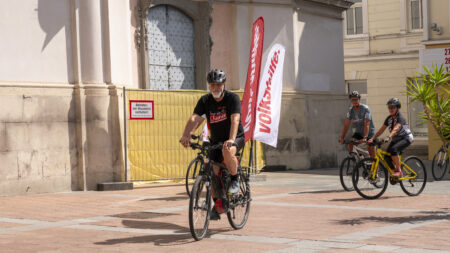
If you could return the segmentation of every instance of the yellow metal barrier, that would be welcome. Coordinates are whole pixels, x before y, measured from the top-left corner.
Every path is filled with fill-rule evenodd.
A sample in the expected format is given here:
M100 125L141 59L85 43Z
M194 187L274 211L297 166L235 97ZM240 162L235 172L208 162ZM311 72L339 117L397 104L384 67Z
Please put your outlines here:
M131 173L130 178L132 181L177 179L184 178L189 162L196 156L196 152L191 149L185 149L178 143L181 136L187 120L192 113L195 106L199 98L207 92L201 91L192 91L188 90L174 91L126 90L126 103L128 134L128 145L127 149L128 155L128 161ZM129 100L153 100L154 119L138 120L130 120ZM260 170L264 165L262 145L257 141L257 166ZM244 151L244 155L242 161L243 166L248 166L250 143L247 143ZM242 97L242 91L235 92ZM201 132L201 127L198 128L197 135Z

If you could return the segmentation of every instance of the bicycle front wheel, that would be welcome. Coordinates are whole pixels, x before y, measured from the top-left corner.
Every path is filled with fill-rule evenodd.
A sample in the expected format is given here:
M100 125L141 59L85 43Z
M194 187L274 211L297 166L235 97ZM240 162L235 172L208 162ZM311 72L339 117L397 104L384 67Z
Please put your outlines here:
M211 207L210 182L202 176L198 176L193 186L190 198L189 207L189 223L190 231L195 240L201 240L205 235L207 231L209 224L209 218Z
M412 196L416 196L420 194L423 190L426 184L427 176L424 164L418 157L412 156L407 158L402 162L401 166L403 175L400 179L400 185L402 189L407 195Z
M190 163L187 169L185 181L186 193L187 191L188 196L190 196L190 193L192 189L191 184L190 182L195 181L195 180L199 173L203 165L203 161L202 160L198 158L194 158Z
M229 209L227 213L228 220L231 226L235 229L241 229L247 222L250 210L250 204L251 198L249 180L245 174L241 171L239 174L240 189L238 193L232 196L228 196L229 204Z
M440 148L438 152L434 155L432 163L432 172L433 178L437 181L441 180L444 176L447 170L447 168L449 161L449 157L447 153L445 153L444 149Z
M362 197L366 199L374 199L378 198L386 191L388 183L388 173L386 169L379 163L378 167L371 170L373 164L375 164L376 160L372 158L366 158L361 160L353 171L352 180L354 188L358 194Z
M342 162L340 168L340 181L342 186L345 191L352 191L353 189L352 178L353 170L356 165L356 159L353 157L346 157Z

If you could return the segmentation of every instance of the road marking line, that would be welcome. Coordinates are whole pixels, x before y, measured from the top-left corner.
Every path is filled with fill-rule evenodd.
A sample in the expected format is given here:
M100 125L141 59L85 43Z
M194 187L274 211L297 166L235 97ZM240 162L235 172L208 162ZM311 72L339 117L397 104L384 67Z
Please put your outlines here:
M208 237L213 239L230 240L239 241L256 242L263 243L284 244L288 244L300 241L298 239L282 238L272 237L256 236L236 235L218 234L214 234Z
M176 211L182 211L187 209L190 207L187 205L181 205L183 206L178 206L166 208L156 209L144 210L144 212L159 213L168 213Z
M285 207L302 207L317 208L340 209L355 210L374 211L378 211L387 212L385 211L393 212L397 212L420 213L426 213L428 214L433 213L445 215L450 213L450 212L428 210L412 209L387 208L371 208L367 207L349 206L334 205L316 204L303 204L289 203L281 202L259 201L255 201L251 204L262 205L276 206Z
M87 223L89 222L104 221L106 220L119 219L115 217L101 216L97 216L99 217L81 218L82 219L67 220L51 222L52 221L29 220L25 220L29 223L19 223L23 221L22 219L18 219L0 218L0 220L10 220L7 222L22 224L29 224L28 226L24 226L5 228L0 228L0 234L4 234L16 232L22 232L27 231L38 230L47 228L60 227L64 227L74 225L81 223Z
M167 229L168 230L160 229L143 229L133 228L115 227L96 225L89 225L75 224L77 225L66 226L66 228L79 229L95 230L102 231L121 232L128 233L149 234L162 235L188 235L191 233L185 232L176 232L175 230Z

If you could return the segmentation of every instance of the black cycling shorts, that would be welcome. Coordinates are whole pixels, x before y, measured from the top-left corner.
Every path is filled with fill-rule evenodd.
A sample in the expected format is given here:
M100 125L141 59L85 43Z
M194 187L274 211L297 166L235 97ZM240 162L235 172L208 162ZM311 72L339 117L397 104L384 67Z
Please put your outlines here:
M210 152L210 160L220 163L224 160L222 152L222 149L215 149ZM233 146L236 146L237 150L236 154L237 153L244 147L245 141L245 137L239 137L241 138L236 138L233 144ZM210 143L213 145L218 144L216 143Z
M386 151L392 155L390 156L396 156L402 153L403 150L408 147L411 143L407 138L401 138L403 139L396 140L392 140L388 147Z

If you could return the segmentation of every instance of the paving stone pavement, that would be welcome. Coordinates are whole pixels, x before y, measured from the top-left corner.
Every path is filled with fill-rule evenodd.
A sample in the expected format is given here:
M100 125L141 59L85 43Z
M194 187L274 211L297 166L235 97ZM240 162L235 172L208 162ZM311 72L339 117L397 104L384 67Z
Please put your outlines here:
M195 243L189 232L188 213L188 199L183 184L146 184L133 190L100 192L92 191L5 197L0 197L0 252L181 252L321 252L450 252L450 181L428 182L424 192L416 197L407 197L398 186L389 185L386 193L378 200L365 200L354 192L342 191L336 169L321 169L323 170L277 172L265 173L267 181L251 183L253 198L249 220L242 230L233 230L224 216L218 221L211 221L207 238Z

